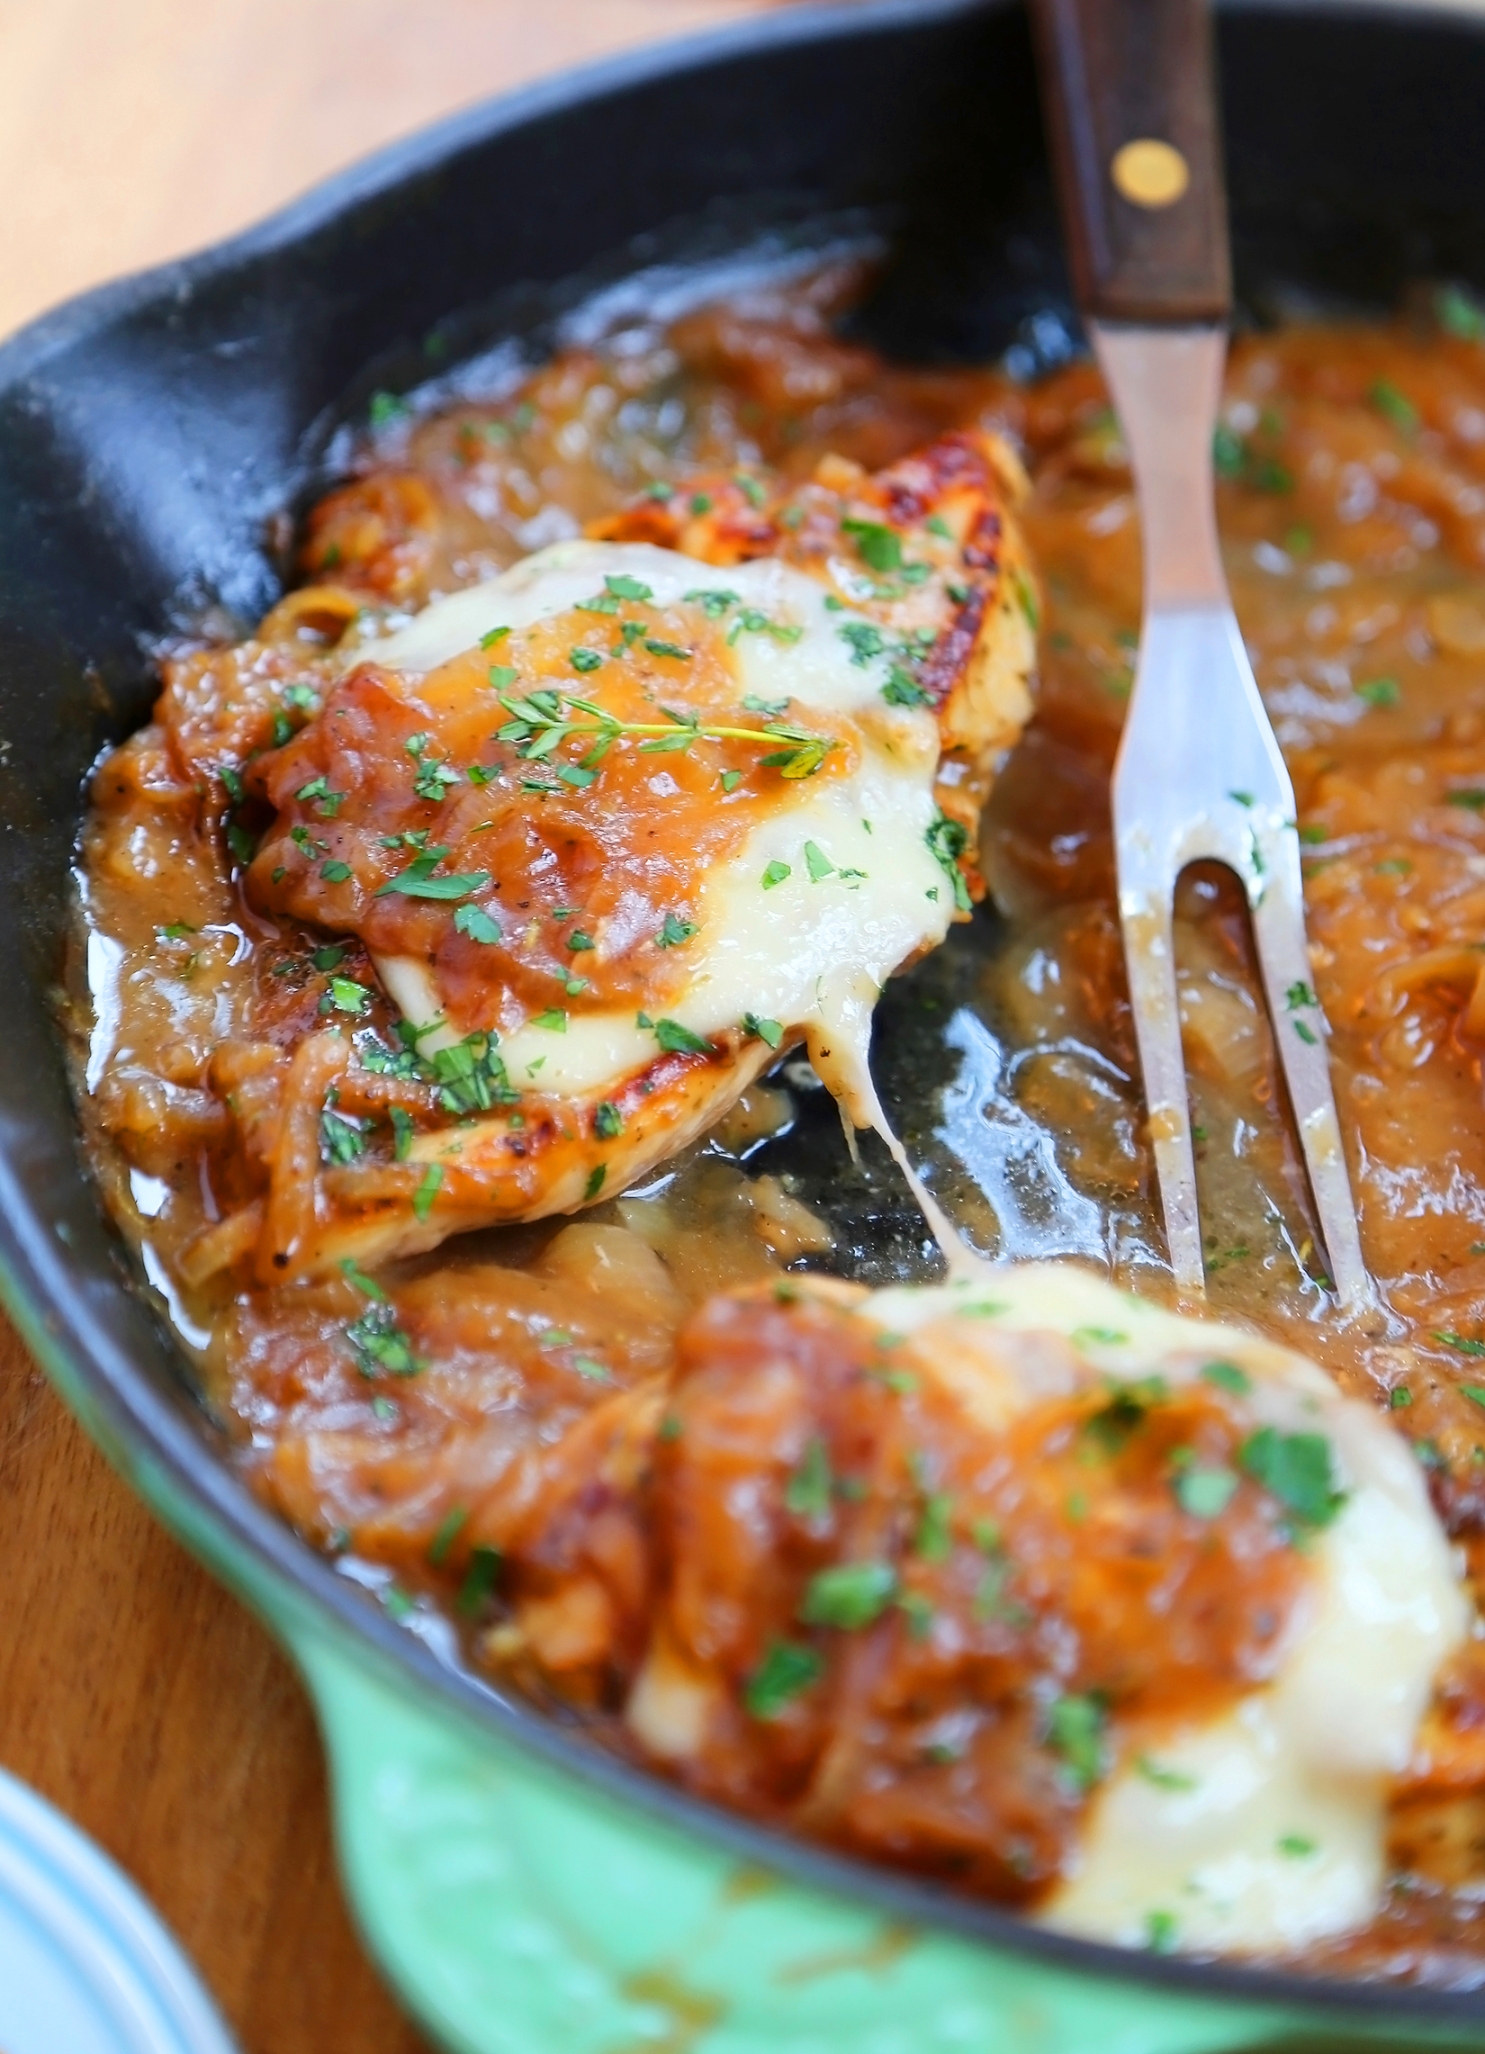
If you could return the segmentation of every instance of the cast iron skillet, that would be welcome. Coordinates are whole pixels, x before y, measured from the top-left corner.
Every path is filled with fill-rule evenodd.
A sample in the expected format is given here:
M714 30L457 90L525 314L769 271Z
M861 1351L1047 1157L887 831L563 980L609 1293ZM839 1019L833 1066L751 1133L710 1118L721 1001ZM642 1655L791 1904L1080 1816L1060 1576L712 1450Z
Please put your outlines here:
M508 335L540 345L595 286L656 263L710 260L771 234L776 244L870 224L890 237L891 259L861 329L886 350L920 358L1065 351L1069 319L1023 18L1006 0L892 0L892 4L795 11L538 87L393 147L231 244L74 301L0 347L0 956L8 981L0 1044L0 1262L9 1306L96 1436L217 1563L249 1562L255 1580L430 1694L560 1767L796 1878L1086 1973L1271 2003L1361 2030L1485 2037L1480 1997L1330 1984L1129 1954L1036 1932L1000 1912L809 1849L710 1811L437 1662L255 1503L241 1485L100 1209L80 1155L54 1011L81 781L97 750L143 720L154 694L149 641L208 610L249 623L279 594L271 521L318 486L333 424L356 415L373 385L407 386ZM1485 26L1437 11L1268 1L1223 11L1221 50L1239 297L1251 319L1286 305L1387 307L1417 277L1485 282Z

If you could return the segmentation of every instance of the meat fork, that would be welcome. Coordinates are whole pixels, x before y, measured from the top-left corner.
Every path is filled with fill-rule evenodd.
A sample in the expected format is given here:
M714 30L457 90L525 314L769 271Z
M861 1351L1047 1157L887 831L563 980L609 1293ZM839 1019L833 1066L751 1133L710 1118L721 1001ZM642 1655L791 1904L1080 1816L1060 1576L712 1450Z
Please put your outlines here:
M1172 904L1179 872L1196 859L1215 859L1234 871L1246 892L1268 1008L1336 1291L1348 1312L1373 1303L1338 1125L1322 1014L1311 983L1293 788L1260 697L1233 611L1217 540L1212 455L1231 307L1230 264L1209 13L1204 0L1033 0L1043 85L1075 290L1128 447L1141 520L1144 564L1143 623L1135 679L1112 785L1119 908L1154 1153L1172 1266L1183 1290L1204 1290L1204 1268L1173 949Z

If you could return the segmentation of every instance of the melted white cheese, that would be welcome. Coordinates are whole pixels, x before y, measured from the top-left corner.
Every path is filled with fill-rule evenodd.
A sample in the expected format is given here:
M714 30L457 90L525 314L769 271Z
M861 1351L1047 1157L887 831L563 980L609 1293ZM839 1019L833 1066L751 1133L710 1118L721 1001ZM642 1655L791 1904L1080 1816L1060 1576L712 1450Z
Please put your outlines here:
M860 1308L885 1329L913 1335L920 1366L949 1385L972 1418L994 1429L1023 1406L1055 1394L1058 1367L1029 1348L1022 1368L1002 1340L1007 1329L1065 1334L1100 1373L1127 1380L1158 1373L1174 1386L1192 1381L1215 1358L1238 1364L1252 1386L1236 1403L1255 1425L1325 1434L1347 1502L1309 1544L1307 1587L1272 1684L1248 1693L1229 1713L1173 1731L1149 1751L1160 1782L1134 1764L1119 1768L1094 1798L1071 1872L1039 1914L1044 1923L1085 1936L1140 1946L1156 1931L1182 1949L1247 1952L1296 1947L1364 1923L1378 1908L1383 1883L1385 1784L1407 1764L1438 1665L1468 1631L1468 1605L1417 1465L1381 1417L1341 1395L1316 1365L1241 1330L1167 1314L1069 1265L995 1266L940 1288L884 1290Z
M495 626L522 628L569 611L615 574L641 579L664 606L698 589L725 589L778 623L803 630L796 642L782 643L765 633L743 633L730 650L740 698L791 699L811 712L859 717L860 761L850 776L779 782L776 802L737 854L699 879L698 935L686 948L687 985L665 1014L702 1037L737 1027L748 1012L855 1050L850 1073L865 1076L871 1011L884 980L910 955L943 939L953 910L953 884L928 848L938 747L937 725L928 711L889 707L880 695L889 667L882 656L858 663L840 628L860 615L826 607L823 588L791 567L770 559L725 570L649 546L567 541L526 560L495 580L431 604L409 627L354 654L407 674L421 675L473 647ZM591 1096L654 1062L658 1043L625 1011L573 1014L560 1031L529 1025L502 1040L501 1053L513 1084L562 1095ZM378 957L382 982L404 1015L419 1026L439 1017L438 997L424 964L410 958ZM812 879L805 850L810 842L831 862L831 873ZM763 874L775 862L789 866L789 877L765 890ZM857 1093L844 1099L864 1125L876 1116ZM437 1030L422 1040L429 1050L455 1037Z

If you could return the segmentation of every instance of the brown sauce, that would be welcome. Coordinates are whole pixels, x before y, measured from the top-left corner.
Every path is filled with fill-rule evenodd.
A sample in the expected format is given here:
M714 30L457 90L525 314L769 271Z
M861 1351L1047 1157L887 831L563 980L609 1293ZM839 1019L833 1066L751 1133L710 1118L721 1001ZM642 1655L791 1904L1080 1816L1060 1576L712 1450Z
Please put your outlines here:
M561 357L498 401L384 425L355 475L310 514L300 567L312 588L284 602L251 643L175 655L156 720L99 766L83 848L93 1014L79 997L86 1127L110 1206L149 1259L252 1484L314 1542L344 1557L392 1610L447 1613L471 1662L582 1710L610 1745L629 1746L612 1713L657 1605L686 1638L677 1520L704 1519L710 1485L665 1423L688 1408L749 1398L705 1300L796 1261L876 1276L925 1274L920 1235L878 1238L865 1265L823 1185L884 1216L902 1201L888 1165L853 1166L796 1065L753 1091L669 1173L568 1225L472 1235L384 1273L285 1285L243 1269L255 1163L293 1147L316 1169L377 1106L374 1079L291 1125L284 1084L317 1022L396 1023L360 943L341 941L286 829L315 813L302 790L333 767L309 743L273 789L252 787L251 759L336 691L333 643L360 607L409 609L613 513L646 488L753 465L803 479L829 454L879 468L953 427L988 424L1020 441L1034 480L1024 519L1043 587L1040 705L992 793L980 858L999 907L898 983L878 1029L884 1097L957 1224L983 1253L1080 1255L1154 1297L1168 1293L1113 905L1107 791L1138 626L1139 546L1128 468L1096 374L1081 364L1029 388L992 373L906 372L831 338L827 319L848 281L827 275L805 292L692 315L670 331ZM1389 1308L1386 1331L1359 1335L1337 1319L1284 1112L1240 906L1220 876L1188 877L1179 906L1182 989L1213 1308L1305 1348L1417 1447L1448 1530L1485 1574L1485 349L1428 323L1254 335L1235 347L1219 444L1220 517L1236 605L1297 789L1317 989L1326 1010L1367 1258ZM977 1778L922 1737L959 1700L1025 1706L1037 1665L1008 1586L1002 1641L950 1677L912 1673L925 1658L902 1625L888 1673L834 1686L873 1744L823 1777L809 1719L749 1729L690 1774L698 1789L1011 1901L1028 1901L1055 1871L1081 1802L1028 1728ZM1485 1678L1465 1662L1444 1691L1393 1817L1400 1883L1379 1925L1310 1963L1342 1972L1472 1982L1485 1956L1472 1899L1484 1874ZM900 1503L905 1428L883 1426L881 1392L850 1362L819 1368L810 1402L833 1469L890 1460L900 1480L855 1517ZM1229 1606L1221 1562L1192 1560L1193 1589L1211 1577L1195 1696L1262 1670ZM1078 1598L1080 1644L1112 1639L1095 1668L1138 1665L1141 1605L1110 1573ZM769 1578L746 1575L734 1674L751 1676L805 1566L768 1547ZM1032 1415L1020 1458L1064 1498L1079 1421ZM244 764L248 797L285 824L284 842L232 850L246 817L209 770ZM1109 1486L1153 1520L1156 1441L1111 1465ZM986 1521L1042 1531L1022 1552L1051 1559L1062 1541L984 1484ZM1242 1496L1223 1535L1264 1554L1264 1508ZM967 1603L958 1558L931 1574L937 1606ZM1170 1421L1169 1432L1224 1448L1218 1414ZM789 1132L809 1132L818 1178L786 1165ZM418 943L416 905L388 909L396 946ZM273 882L250 903L240 873L250 855ZM1276 1612L1289 1567L1273 1553Z

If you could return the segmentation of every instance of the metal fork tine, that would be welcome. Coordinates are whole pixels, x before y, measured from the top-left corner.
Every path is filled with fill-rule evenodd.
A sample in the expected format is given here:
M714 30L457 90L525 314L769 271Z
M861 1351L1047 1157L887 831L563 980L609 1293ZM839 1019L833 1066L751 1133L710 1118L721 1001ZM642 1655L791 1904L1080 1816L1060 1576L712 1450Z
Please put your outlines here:
M1329 1073L1325 1023L1310 985L1293 786L1268 721L1231 607L1216 532L1210 454L1226 340L1220 328L1151 330L1094 323L1093 334L1129 446L1139 499L1145 566L1144 620L1134 688L1113 780L1113 808L1121 914L1135 1019L1172 1266L1183 1289L1202 1290L1203 1267L1172 943L1173 888L1184 864L1210 857L1227 865L1241 878L1250 904L1266 995L1334 1283L1348 1311L1375 1302L1363 1260Z
M1174 883L1172 875L1158 888L1121 891L1121 918L1136 1033L1169 1251L1178 1284L1185 1291L1203 1290L1203 1268L1188 1095L1181 1033L1171 911Z
M1274 850L1270 875L1253 904L1253 930L1277 1048L1297 1126L1333 1282L1343 1307L1352 1313L1372 1304L1375 1295L1362 1256L1357 1219L1342 1147L1326 1043L1328 1027L1313 988L1302 915L1302 887L1297 850L1282 844Z

